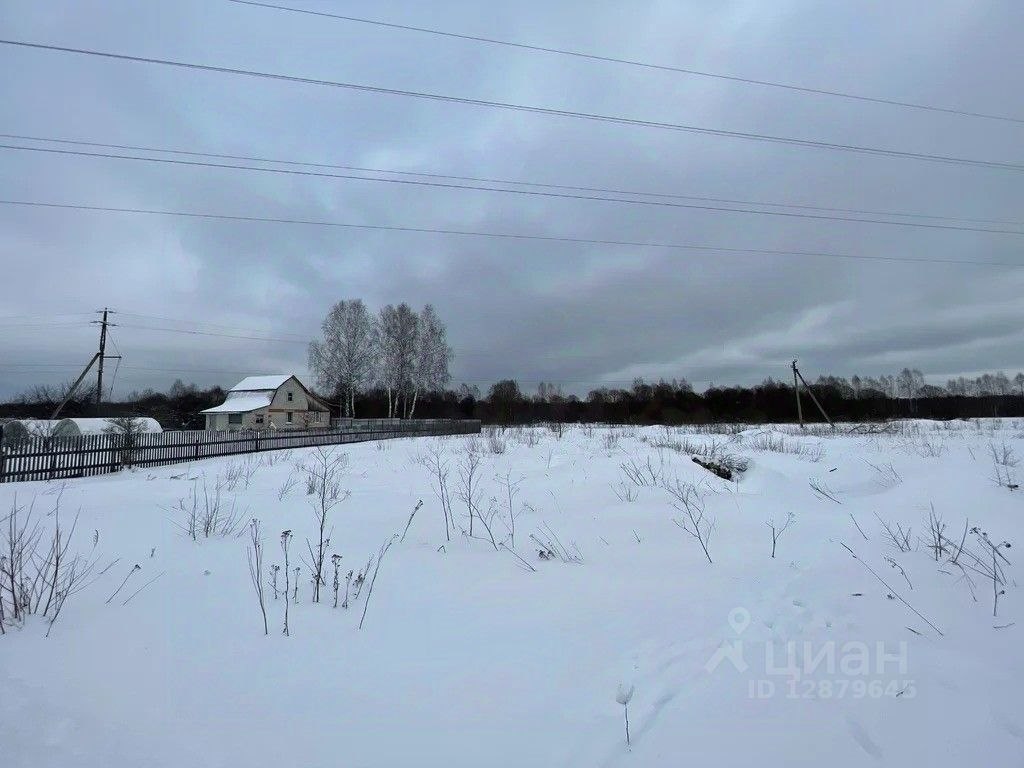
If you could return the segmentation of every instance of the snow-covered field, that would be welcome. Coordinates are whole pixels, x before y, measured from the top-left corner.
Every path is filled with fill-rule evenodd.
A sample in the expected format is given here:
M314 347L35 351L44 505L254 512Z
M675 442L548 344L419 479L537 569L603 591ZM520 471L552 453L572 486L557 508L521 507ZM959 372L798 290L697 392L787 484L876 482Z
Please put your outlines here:
M1024 640L1014 549L994 546L1024 540L1024 491L1008 489L1024 451L1024 423L1005 420L946 424L903 422L880 434L801 434L793 427L736 430L582 427L518 429L476 437L409 439L349 446L339 487L352 493L329 512L330 554L340 554L341 594L392 537L399 535L346 608L334 608L331 564L319 604L313 604L307 538L316 548L317 526L302 467L316 465L314 449L241 459L208 461L67 482L0 485L0 518L34 501L34 518L50 527L58 498L64 525L81 510L71 549L98 562L91 583L68 598L54 626L34 615L0 636L0 766L447 766L805 766L1024 765ZM297 601L289 606L290 636L282 634L284 597L267 588L268 637L247 566L247 520L262 522L266 568L283 563L279 534L291 529L290 563L300 567ZM205 485L234 507L242 526L238 535L188 537L180 502ZM695 450L748 460L739 481L724 481L690 461ZM432 458L447 465L454 528L449 542L435 477L424 465ZM464 534L470 523L461 476L471 455L479 459L473 539ZM928 528L931 511L947 526L938 553ZM1005 583L994 617L993 556ZM625 742L623 695L629 688L630 747ZM704 532L713 524L705 556L693 522ZM772 530L788 524L771 558ZM514 544L509 529L509 484L513 489ZM423 499L403 542L400 538L419 499Z

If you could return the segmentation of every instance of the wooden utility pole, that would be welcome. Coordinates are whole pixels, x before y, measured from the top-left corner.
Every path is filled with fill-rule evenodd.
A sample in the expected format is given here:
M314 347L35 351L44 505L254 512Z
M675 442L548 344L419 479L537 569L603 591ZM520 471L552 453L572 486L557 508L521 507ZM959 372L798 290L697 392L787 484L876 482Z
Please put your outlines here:
M98 361L97 386L96 398L97 414L98 414L102 399L104 362L108 322L108 315L109 309L105 307L102 311L102 320L98 321L101 327L99 344ZM101 312L98 309L97 313Z
M795 380L798 378L805 388L808 394L823 417L834 430L835 425L815 395L813 391L803 378L796 365L796 361L794 359L792 366L794 374ZM799 390L798 388L797 394L798 412L800 409ZM802 419L802 414L800 414L801 426L803 426Z
M792 363L792 367L797 410L799 423L800 427L803 428L804 426L802 414L802 406L800 398L800 394L797 367L797 362L795 359Z
M59 404L49 418L55 420L64 407L71 399L93 365L98 365L96 401L97 413L102 402L103 375L104 359L121 359L120 355L107 356L105 352L108 326L115 326L108 321L108 314L115 312L105 308L96 312L102 314L102 319L91 322L101 326L99 345L99 351L94 354L78 378L71 387L63 401Z

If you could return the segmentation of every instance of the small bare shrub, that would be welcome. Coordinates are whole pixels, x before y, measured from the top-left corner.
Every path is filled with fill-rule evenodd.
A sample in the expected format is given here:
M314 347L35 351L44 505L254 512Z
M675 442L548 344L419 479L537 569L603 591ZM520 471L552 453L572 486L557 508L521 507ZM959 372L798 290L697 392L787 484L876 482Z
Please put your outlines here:
M617 484L612 486L613 492L620 501L631 503L636 500L638 493L636 485L621 481Z
M391 537L379 550L373 574L371 578L369 587L366 598L364 601L363 610L358 627L361 631L364 623L368 607L379 571L385 555L397 538L397 535Z
M1008 488L1012 490L1018 487L1015 474L1012 470L1018 466L1019 460L1011 447L1005 441L998 445L993 441L988 443L993 465L993 471L992 478L997 485Z
M771 547L771 558L775 558L777 542L782 535L794 521L795 515L789 511L784 522L780 524L776 523L775 518L771 518L765 523L771 530L772 549Z
M565 546L551 528L546 523L542 523L540 529L535 533L530 534L530 538L539 546L538 557L542 560L557 560L563 563L574 563L578 564L583 562L582 554L574 542L570 542L569 547Z
M795 439L788 439L783 435L767 431L757 434L747 445L751 450L793 455L815 463L821 461L825 454L823 445L819 443L805 444Z
M283 634L290 637L289 616L290 558L290 546L293 535L291 530L286 530L281 533L280 541L284 562L285 581L284 592L284 611Z
M488 452L494 455L500 455L505 453L507 449L507 441L497 428L488 428L485 432L485 442Z
M337 452L330 448L318 447L303 468L306 475L307 492L312 489L310 504L314 512L318 533L318 538L315 544L306 539L309 558L307 565L310 569L313 585L313 603L320 602L320 587L326 585L324 567L331 534L327 529L329 512L348 498L350 492L341 488L341 475L347 466L348 458L346 454Z
M259 521L254 518L250 522L249 530L250 534L249 548L247 554L250 576L257 598L262 617L265 635L269 634L265 603L265 597L263 577L263 547Z
M811 477L808 481L809 486L818 497L829 500L837 504L842 505L842 503L837 496L837 493L822 481Z
M639 487L655 487L662 484L665 478L666 468L664 458L660 456L657 465L649 454L643 464L635 456L630 458L624 463L619 465L627 481Z
M46 619L48 636L67 601L112 567L113 562L97 574L98 558L97 552L98 532L94 534L92 550L87 554L71 554L70 547L78 522L77 513L69 526L63 526L61 518L61 485L52 511L41 518L34 513L35 501L27 505L19 505L16 496L3 522L7 524L0 540L0 635L5 634L7 624L22 624L28 616L37 615ZM50 517L53 521L52 530L47 530Z
M936 562L946 555L948 540L945 535L946 526L941 517L937 514L932 506L929 513L928 522L928 539L926 540L927 548L932 551Z
M176 523L194 542L201 538L238 536L244 526L243 520L244 514L236 509L236 500L232 499L229 504L223 497L224 481L219 478L212 488L208 484L203 475L201 491L195 481L187 496L179 499L173 511L179 514L180 518Z
M455 496L465 504L469 520L468 535L472 537L474 533L474 521L479 513L481 502L481 494L479 473L481 461L479 452L471 450L465 450L458 471L458 485Z
M294 472L292 471L278 490L278 500L283 501L285 497L289 495L299 483L299 476Z
M524 446L532 448L538 446L541 440L541 434L534 428L527 427L522 429L521 429L518 436L520 441Z
M452 496L449 483L449 461L439 442L434 442L426 452L418 457L417 462L431 473L432 483L432 489L441 506L445 525L446 541L451 541L451 530L454 526L454 519L452 513Z
M894 488L902 483L902 478L891 463L880 465L876 465L869 462L865 462L871 467L875 474L875 482L879 487L887 489Z
M672 520L676 525L698 541L709 563L713 562L708 549L709 540L715 526L715 520L706 514L702 496L694 485L690 483L683 483L676 478L672 481L665 481L662 486L672 497L673 506L682 513L682 517Z
M884 520L876 513L875 515L879 522L882 526L886 539L901 552L909 552L912 548L910 543L910 539L912 530L910 526L904 531L901 524L897 523L894 525Z
M522 508L517 503L521 485L525 479L522 475L513 479L512 471L508 470L504 475L500 475L495 478L503 492L504 500L506 506L504 510L504 524L508 533L508 542L511 547L515 548L516 520Z
M945 454L947 449L946 442L942 437L926 434L910 441L906 444L912 452L923 458L938 458Z
M333 568L333 579L332 583L333 589L333 606L336 610L338 606L338 599L340 584L340 567L342 556L338 554L333 554L331 557L331 561Z

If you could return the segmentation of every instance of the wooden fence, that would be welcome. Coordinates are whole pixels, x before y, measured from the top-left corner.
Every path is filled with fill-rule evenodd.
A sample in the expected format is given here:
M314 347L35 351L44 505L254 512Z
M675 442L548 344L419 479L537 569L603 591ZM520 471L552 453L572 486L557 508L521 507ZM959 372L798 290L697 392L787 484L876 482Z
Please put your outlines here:
M0 482L8 482L82 477L116 472L125 467L166 465L213 457L276 450L361 442L405 437L474 434L481 432L480 422L475 420L357 420L342 426L313 430L274 430L235 432L184 431L128 436L121 434L96 434L66 437L37 437L0 446Z

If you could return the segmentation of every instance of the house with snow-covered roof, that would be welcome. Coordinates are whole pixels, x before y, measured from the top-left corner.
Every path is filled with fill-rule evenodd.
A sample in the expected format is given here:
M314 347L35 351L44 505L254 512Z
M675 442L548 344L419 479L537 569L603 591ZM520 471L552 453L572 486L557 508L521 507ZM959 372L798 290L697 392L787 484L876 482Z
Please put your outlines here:
M206 419L206 429L212 431L229 431L275 429L300 429L330 427L330 415L328 405L312 393L292 374L248 376L230 389L223 404L202 411Z

